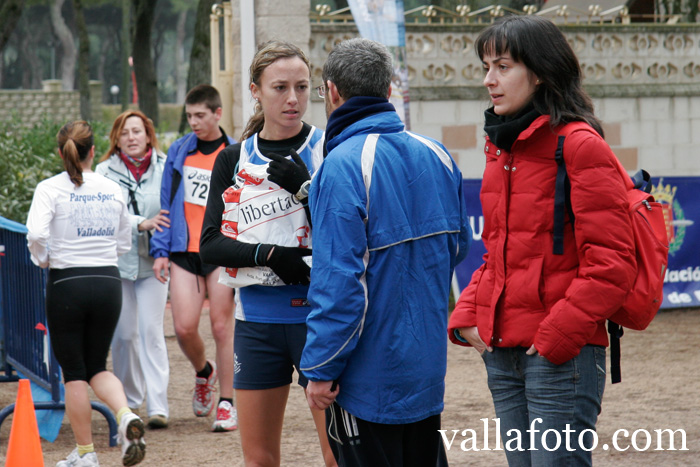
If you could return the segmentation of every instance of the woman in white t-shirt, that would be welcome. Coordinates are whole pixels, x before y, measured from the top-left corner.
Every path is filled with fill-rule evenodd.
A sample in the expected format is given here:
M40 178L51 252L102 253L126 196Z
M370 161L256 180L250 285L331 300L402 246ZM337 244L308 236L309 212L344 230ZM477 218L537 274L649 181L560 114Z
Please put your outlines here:
M122 297L117 257L131 248L131 228L127 209L120 187L114 182L91 171L94 158L93 132L88 123L77 121L66 124L57 135L58 149L66 171L39 183L36 188L28 216L28 245L33 263L49 270L46 288L46 311L52 349L63 371L65 386L65 405L77 446L64 461L58 462L57 467L99 465L92 441L91 424L91 408L88 387L117 414L119 440L122 444L123 464L128 466L138 464L145 456L144 427L142 420L129 409L122 385L112 372L106 371L106 362L113 333L119 318Z

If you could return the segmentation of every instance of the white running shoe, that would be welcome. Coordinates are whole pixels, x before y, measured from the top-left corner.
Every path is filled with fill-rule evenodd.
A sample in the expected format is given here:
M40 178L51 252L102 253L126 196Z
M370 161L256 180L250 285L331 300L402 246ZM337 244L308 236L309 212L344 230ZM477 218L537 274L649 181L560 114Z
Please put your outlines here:
M168 427L168 416L161 414L156 414L149 417L148 423L148 427L152 429L164 429Z
M216 364L214 362L208 361L212 368L212 372L208 378L204 378L196 377L196 382L193 397L193 408L194 414L198 417L206 417L212 412L215 402L213 395L216 390L216 386L215 385L218 379L216 368Z
M227 401L221 401L217 408L216 420L214 422L212 426L212 432L223 432L236 430L238 428L237 421L237 410L232 404Z
M56 465L56 467L99 467L99 464L96 453L94 452L87 453L80 457L78 453L78 448L76 447L68 456L65 460L59 461Z
M135 414L130 412L123 415L118 428L118 443L122 445L122 462L124 466L132 466L141 462L145 456L146 447L144 439L144 434L145 430L143 421Z

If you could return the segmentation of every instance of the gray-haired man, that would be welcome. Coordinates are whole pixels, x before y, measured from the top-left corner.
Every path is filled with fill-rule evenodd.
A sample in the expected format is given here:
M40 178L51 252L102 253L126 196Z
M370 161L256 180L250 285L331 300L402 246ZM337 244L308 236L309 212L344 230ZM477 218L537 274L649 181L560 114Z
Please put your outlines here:
M456 164L441 143L406 131L393 106L388 101L393 70L391 57L384 46L366 39L353 39L336 45L323 68L323 93L329 118L326 133L326 158L310 186L309 201L313 223L313 267L308 297L313 309L307 319L308 335L300 366L310 381L306 392L310 407L325 409L331 446L340 465L437 465L447 462L438 429L443 405L447 336L446 323L451 278L455 265L466 255L471 237L462 192L462 176Z

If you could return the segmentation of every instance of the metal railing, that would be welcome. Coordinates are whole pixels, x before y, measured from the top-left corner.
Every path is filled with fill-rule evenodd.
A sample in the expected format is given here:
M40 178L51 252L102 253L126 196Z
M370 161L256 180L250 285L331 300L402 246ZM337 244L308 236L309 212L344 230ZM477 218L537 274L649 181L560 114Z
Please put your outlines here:
M558 5L542 9L535 5L525 5L521 11L502 5L490 5L473 11L469 5L464 4L458 6L453 10L433 5L426 5L404 11L406 25L414 24L441 25L483 24L492 22L499 17L509 14L544 16L559 24L573 25L596 24L629 24L636 21L647 21L651 20L656 23L665 23L674 24L681 20L680 15L631 15L627 6L621 5L605 10L596 4L589 5L586 10L566 5ZM337 24L354 23L349 7L333 11L329 5L319 4L310 14L311 23L330 23Z

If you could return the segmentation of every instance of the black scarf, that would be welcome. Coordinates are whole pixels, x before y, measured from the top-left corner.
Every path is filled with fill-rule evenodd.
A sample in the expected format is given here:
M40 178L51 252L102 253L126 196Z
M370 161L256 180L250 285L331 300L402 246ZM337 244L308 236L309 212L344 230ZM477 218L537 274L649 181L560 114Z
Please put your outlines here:
M395 107L384 98L359 96L350 98L342 105L332 112L328 120L325 132L325 138L323 150L324 159L328 152L327 147L328 142L338 135L347 127L356 122L374 114L385 112L395 112Z
M492 142L499 148L506 150L510 152L513 144L520 134L523 131L529 127L533 121L537 119L541 114L535 109L533 104L530 103L513 117L501 116L494 114L493 106L485 111L485 124L484 129Z

